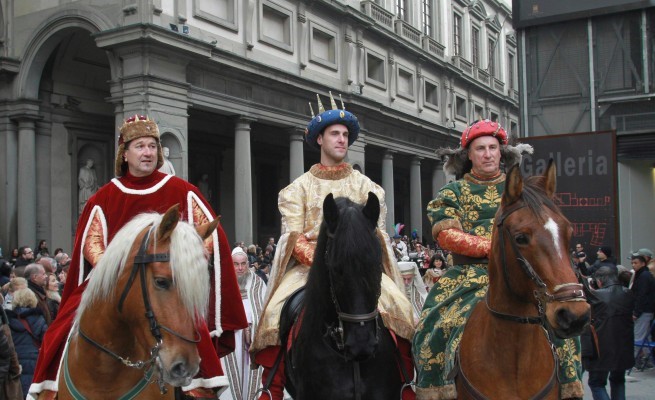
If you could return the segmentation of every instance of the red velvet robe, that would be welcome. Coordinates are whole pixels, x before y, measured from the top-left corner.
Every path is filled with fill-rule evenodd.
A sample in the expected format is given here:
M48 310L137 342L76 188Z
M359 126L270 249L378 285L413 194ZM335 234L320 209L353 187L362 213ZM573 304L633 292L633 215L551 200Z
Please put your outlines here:
M30 394L34 396L44 390L57 390L57 375L62 353L86 284L85 279L97 261L84 256L84 247L88 236L95 232L100 232L102 237L97 238L102 251L120 229L136 215L145 212L165 213L172 205L180 204L181 219L199 224L214 220L215 214L198 189L182 179L156 171L148 177L138 178L128 175L113 179L89 199L78 222L72 258L58 316L46 333L39 355ZM190 388L213 388L227 384L218 358L234 351L234 331L246 328L248 324L243 307L231 257L230 247L221 225L207 241L215 267L210 275L210 305L207 316L207 326L200 327L201 341L197 347L202 360L199 375Z

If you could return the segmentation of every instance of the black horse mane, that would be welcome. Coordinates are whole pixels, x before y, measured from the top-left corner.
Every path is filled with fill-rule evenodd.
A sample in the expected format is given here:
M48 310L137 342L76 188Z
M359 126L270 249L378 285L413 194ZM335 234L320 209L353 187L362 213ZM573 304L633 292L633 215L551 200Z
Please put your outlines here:
M376 307L380 291L382 269L381 260L382 251L380 242L375 233L376 226L371 223L362 212L363 206L353 202L346 198L337 198L335 201L339 210L338 223L328 250L328 226L324 220L321 225L313 262L305 289L305 310L300 331L297 339L300 349L304 342L310 344L323 336L326 324L336 322L337 318L330 291L330 283L329 268L332 268L332 281L342 308L347 308L349 297L338 294L353 291L365 294L367 301L370 300L372 307ZM326 255L326 249L331 253Z

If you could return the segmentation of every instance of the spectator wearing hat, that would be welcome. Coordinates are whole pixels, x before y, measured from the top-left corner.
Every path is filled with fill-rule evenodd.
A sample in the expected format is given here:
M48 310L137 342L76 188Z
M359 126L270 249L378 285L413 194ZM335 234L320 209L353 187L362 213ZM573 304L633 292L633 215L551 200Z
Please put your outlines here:
M397 234L393 236L393 243L391 244L392 248L393 249L397 259L399 261L405 258L405 257L409 257L408 255L408 251L407 244L403 241L401 236Z
M603 246L598 249L597 254L597 258L595 262L589 267L586 276L592 276L597 270L603 266L607 266L611 268L614 272L614 273L618 275L618 270L615 262L612 256L612 248L609 246Z
M646 266L646 260L644 256L638 253L631 254L631 263L635 272L633 284L631 289L635 297L635 305L633 313L633 318L635 322L634 329L634 334L635 340L641 340L649 336L650 324L653 318L655 309L655 279ZM635 346L635 357L639 349Z
M632 312L635 302L633 294L626 288L619 283L616 273L609 266L603 266L597 270L594 279L599 289L591 292L587 297L591 307L592 322L582 335L582 357L584 369L589 371L588 383L594 399L609 399L606 389L607 381L609 376L612 399L625 399L625 371L634 365L633 345L634 341ZM593 339L592 328L596 334L597 342Z
M651 274L655 276L655 260L653 257L653 253L650 249L646 248L641 248L635 252L631 253L631 255L635 253L636 253L643 256L646 262L648 270L652 273ZM631 259L631 256L629 256L628 259Z

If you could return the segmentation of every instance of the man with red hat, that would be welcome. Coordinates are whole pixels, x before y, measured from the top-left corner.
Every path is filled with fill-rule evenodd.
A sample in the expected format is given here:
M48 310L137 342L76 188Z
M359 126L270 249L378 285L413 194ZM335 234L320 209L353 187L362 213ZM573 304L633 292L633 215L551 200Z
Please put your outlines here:
M58 371L62 353L72 326L73 320L87 282L88 277L116 233L137 214L148 212L163 213L177 203L183 219L196 224L203 224L216 218L212 209L197 188L184 180L157 171L163 164L163 155L158 127L155 122L143 116L135 116L126 120L121 127L115 164L115 178L98 190L87 202L79 219L70 267L58 317L48 329L42 345L29 395L32 398L53 398L57 390ZM183 388L189 395L197 397L215 397L215 391L229 383L221 368L219 357L234 351L234 331L245 328L247 324L231 258L230 249L225 233L220 225L205 244L210 255L209 264L215 266L208 269L208 278L211 282L207 325L199 327L201 340L197 348L202 359L199 373L188 387ZM119 354L121 349L113 349Z
M251 353L255 355L255 361L264 367L263 382L267 382L269 375L274 374L268 392L262 393L261 400L273 400L282 400L284 384L284 362L280 362L277 368L273 367L280 351L279 322L282 307L291 294L305 285L316 247L320 226L323 219L323 201L330 192L336 197L346 197L359 204L365 204L369 192L373 192L380 201L380 212L377 228L383 251L383 269L382 288L379 302L384 325L396 333L400 350L406 362L405 367L410 374L413 370L409 346L414 330L412 307L403 293L404 285L391 249L384 224L386 212L383 189L345 161L348 148L357 138L360 129L357 118L343 107L338 109L330 93L332 109L325 111L319 99L319 112L309 123L305 133L305 141L320 152L320 162L279 192L278 205L282 218L282 235L279 240L268 285L267 301L251 347ZM403 399L413 397L412 390L405 390Z
M413 352L417 367L417 399L456 399L457 394L454 382L449 376L454 364L456 350L468 318L478 301L484 297L488 283L486 266L490 252L493 221L504 191L505 175L501 170L501 164L508 168L519 163L523 152L533 152L529 145L521 144L514 146L509 145L508 134L499 123L488 120L481 120L472 124L463 132L459 149L440 149L437 154L449 157L444 166L445 173L457 176L458 180L445 185L427 207L428 217L432 224L432 234L442 248L453 253L454 266L448 269L431 290L426 301L413 342ZM560 358L559 373L562 398L582 397L579 340L568 339L557 341Z

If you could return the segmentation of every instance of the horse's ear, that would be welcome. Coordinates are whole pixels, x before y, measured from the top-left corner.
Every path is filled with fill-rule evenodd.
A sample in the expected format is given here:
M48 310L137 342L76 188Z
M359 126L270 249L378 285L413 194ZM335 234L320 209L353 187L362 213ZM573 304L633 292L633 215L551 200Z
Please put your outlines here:
M377 226L377 222L379 217L380 211L380 205L378 197L372 192L369 192L367 202L363 209L363 214L372 222L373 226Z
M179 220L179 203L169 208L164 215L158 229L157 236L161 242L169 238L176 227Z
M335 201L332 193L329 193L324 200L323 205L323 209L324 219L327 224L328 228L330 232L335 232L338 222L339 213L338 208Z
M520 170L518 165L514 165L510 170L506 178L505 187L502 200L503 205L506 206L512 204L517 201L520 197L523 190L523 181Z
M218 226L220 221L221 216L217 216L214 220L205 224L199 225L195 228L200 237L204 240L210 236Z
M553 159L551 158L544 174L544 189L548 197L552 199L556 191L556 177L557 175L556 170L556 166Z

